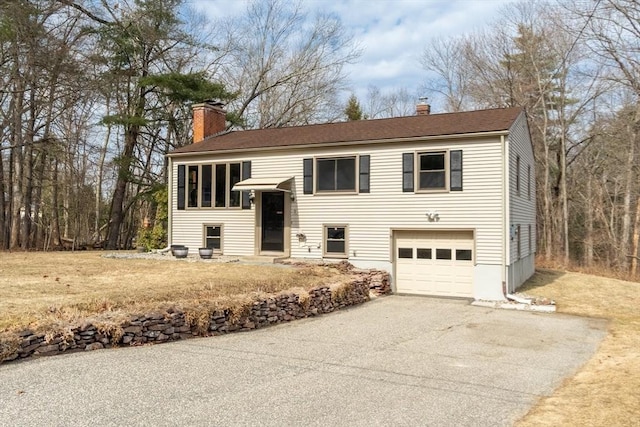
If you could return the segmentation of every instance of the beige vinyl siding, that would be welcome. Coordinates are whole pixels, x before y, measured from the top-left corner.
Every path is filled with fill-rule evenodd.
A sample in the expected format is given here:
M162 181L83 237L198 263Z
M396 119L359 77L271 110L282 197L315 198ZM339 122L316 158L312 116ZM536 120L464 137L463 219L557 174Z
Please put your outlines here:
M172 195L171 199L172 229L171 243L184 245L190 248L190 253L197 252L197 248L204 246L204 224L223 224L223 234L222 239L223 243L222 252L226 254L253 255L254 241L254 207L250 210L243 210L238 208L228 209L196 208L188 208L184 210L177 210L177 164L200 164L206 162L242 161L247 159L236 157L228 157L214 160L197 157L189 158L172 159Z
M386 147L347 147L318 150L287 155L254 157L252 167L255 176L276 176L284 170L295 171L296 201L293 205L291 226L292 234L292 257L320 257L322 252L322 223L349 224L349 238L350 259L390 260L390 230L404 228L438 229L443 228L478 228L478 262L500 263L500 204L499 187L500 149L497 141L492 143L476 141L467 144L437 143L395 145L391 148ZM445 148L464 149L464 192L417 194L402 192L402 153L417 150ZM370 193L353 195L334 194L303 195L300 186L302 175L302 159L306 157L317 157L350 154L370 154ZM437 211L441 219L437 222L429 222L426 217L426 211ZM294 235L301 232L308 236L304 245L299 245Z
M509 201L510 225L513 229L520 225L520 241L521 255L518 260L517 243L513 238L510 242L509 265L509 290L515 289L533 274L536 245L536 195L534 157L525 114L522 113L511 127L509 135L510 191ZM516 192L516 161L518 155L520 159L520 193ZM531 249L530 251L528 228L531 224ZM529 166L531 170L529 183L527 183L527 172ZM527 189L528 184L530 188L530 198Z
M501 187L502 167L500 137L472 139L367 145L346 147L275 150L270 152L209 156L206 161L218 162L252 160L252 177L294 177L293 190L296 199L291 205L291 256L321 258L323 244L323 224L344 224L349 226L349 258L355 261L391 261L391 229L474 229L476 238L475 263L500 265L502 240ZM226 211L206 209L178 211L175 199L177 191L177 164L203 162L202 158L173 158L173 195L172 199L173 243L185 244L190 247L202 240L202 223L224 223L224 250L226 254L250 255L254 253L255 231L255 209ZM418 194L402 192L402 153L452 149L463 149L463 192L426 193ZM302 194L303 158L326 157L358 154L370 156L370 193L355 194ZM439 213L439 221L429 222L426 215L427 210ZM306 242L301 243L296 236L299 232L306 234Z

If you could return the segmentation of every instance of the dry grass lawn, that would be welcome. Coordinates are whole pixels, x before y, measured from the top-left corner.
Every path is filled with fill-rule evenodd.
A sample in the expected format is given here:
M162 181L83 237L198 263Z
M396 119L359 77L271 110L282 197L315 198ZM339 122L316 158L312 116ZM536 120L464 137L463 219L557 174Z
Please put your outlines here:
M155 260L102 258L102 252L78 253L0 253L0 332L13 331L28 327L38 330L62 327L96 315L111 318L176 306L183 309L217 301L227 305L234 302L244 304L256 294L274 293L295 287L309 288L321 284L331 284L345 280L345 274L333 268L319 266L299 268L215 263L197 263ZM518 424L522 426L609 426L640 425L640 283L623 281L576 273L564 273L552 270L540 270L522 289L526 292L555 299L559 312L576 315L609 319L609 333L593 358L549 397L542 399Z
M640 283L619 280L575 273L566 273L550 270L541 270L522 288L525 292L554 299L559 312L576 315L609 319L609 333L592 359L573 377L568 379L552 396L542 399L517 425L524 426L640 426Z
M28 327L35 330L55 329L99 315L114 319L133 313L143 313L173 306L185 308L218 302L222 304L245 303L254 296L266 293L275 293L295 287L308 289L321 284L332 284L344 280L345 274L333 268L318 266L296 268L262 265L242 265L237 263L191 262L160 260L102 258L103 252L0 253L0 332L20 330Z

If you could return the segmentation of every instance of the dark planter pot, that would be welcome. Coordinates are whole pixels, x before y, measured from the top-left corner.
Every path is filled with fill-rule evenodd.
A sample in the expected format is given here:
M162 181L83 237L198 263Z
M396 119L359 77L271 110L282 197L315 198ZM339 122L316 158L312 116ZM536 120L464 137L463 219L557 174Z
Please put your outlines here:
M186 258L188 254L189 248L187 247L182 247L180 248L174 248L172 251L173 255L177 258Z
M201 259L211 259L213 255L213 249L207 248L199 248L199 255Z
M170 246L171 250L171 254L175 256L174 250L177 249L183 249L187 246L183 245L172 245Z

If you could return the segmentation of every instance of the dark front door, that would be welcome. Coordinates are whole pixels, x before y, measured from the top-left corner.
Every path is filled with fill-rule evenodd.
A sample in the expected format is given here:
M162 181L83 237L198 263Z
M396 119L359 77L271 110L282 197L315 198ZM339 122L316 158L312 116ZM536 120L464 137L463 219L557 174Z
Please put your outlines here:
M261 250L265 251L284 252L284 226L285 222L284 209L285 205L284 192L262 192L261 215L261 225L262 229L261 242Z

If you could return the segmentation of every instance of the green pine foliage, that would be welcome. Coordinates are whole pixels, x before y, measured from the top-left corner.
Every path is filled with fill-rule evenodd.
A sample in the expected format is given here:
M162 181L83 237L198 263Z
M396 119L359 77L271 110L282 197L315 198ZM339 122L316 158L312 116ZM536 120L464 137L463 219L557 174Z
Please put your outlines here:
M347 105L344 112L347 117L349 121L361 120L363 117L363 113L359 102L354 94L352 94L348 101Z

